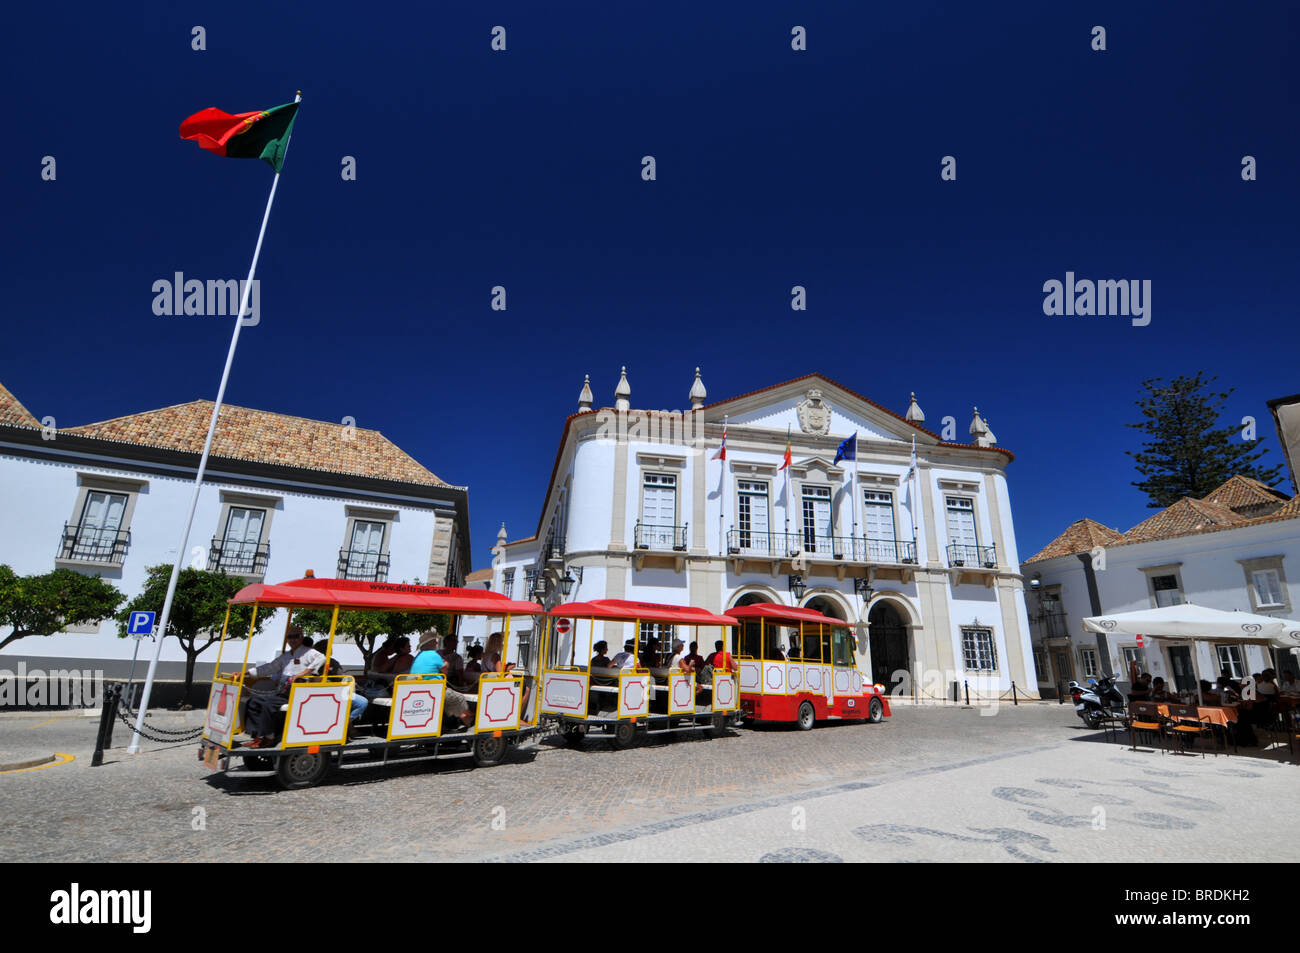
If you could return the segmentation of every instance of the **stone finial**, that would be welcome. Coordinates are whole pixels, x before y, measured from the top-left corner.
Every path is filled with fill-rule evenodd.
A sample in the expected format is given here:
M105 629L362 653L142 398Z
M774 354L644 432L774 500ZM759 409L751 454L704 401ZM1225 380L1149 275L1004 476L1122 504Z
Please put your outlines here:
M980 446L991 446L990 433L986 423L979 413L977 407L973 407L973 418L969 429L969 433L974 443Z
M700 367L695 367L695 379L688 396L691 403L691 409L696 410L701 409L707 397L707 392L705 387L702 382L700 374Z
M924 423L926 419L925 415L919 406L914 392L912 391L909 406L905 415L905 419L910 422L918 424Z
M629 400L631 391L626 375L626 366L621 366L620 379L615 391L615 409L618 411L627 411L631 408Z
M507 530L503 521L497 535L497 546L502 547L507 543Z
M987 418L985 419L986 431L985 437L986 443L982 445L993 447L997 445L997 439L988 424Z
M578 413L591 412L594 398L590 386L589 374L584 376L584 383L579 395L578 408Z

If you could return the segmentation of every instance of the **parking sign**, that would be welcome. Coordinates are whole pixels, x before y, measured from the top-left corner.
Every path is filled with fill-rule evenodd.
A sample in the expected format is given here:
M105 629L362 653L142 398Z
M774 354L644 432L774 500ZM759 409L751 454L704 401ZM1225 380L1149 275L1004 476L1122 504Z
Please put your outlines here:
M133 611L130 615L128 622L128 635L151 635L155 623L156 613L152 611Z

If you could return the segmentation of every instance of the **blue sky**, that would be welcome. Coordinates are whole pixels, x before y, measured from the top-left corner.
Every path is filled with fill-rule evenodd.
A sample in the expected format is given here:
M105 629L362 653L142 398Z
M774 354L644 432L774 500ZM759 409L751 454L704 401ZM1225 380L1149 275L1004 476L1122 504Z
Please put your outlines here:
M901 413L914 390L932 425L951 414L964 437L975 404L1017 458L1008 471L1022 558L1084 514L1125 530L1148 515L1130 460L1141 380L1205 370L1235 390L1224 421L1255 415L1271 462L1282 462L1265 400L1300 391L1296 370L1298 77L1288 44L1300 31L1300 12L1285 3L947 5L914 1L892 11L830 3L661 3L449 4L396 16L354 4L161 6L25 5L12 10L0 65L9 95L9 147L3 151L5 332L0 378L34 413L74 425L215 395L230 329L225 319L154 316L152 282L163 277L244 277L272 175L261 162L219 159L176 137L179 120L208 105L240 113L304 97L260 264L261 324L244 332L227 396L230 403L377 428L448 482L469 485L475 567L486 565L501 520L515 537L533 533L561 427L588 372L599 404L610 404L620 365L627 365L635 407L682 408L697 364L714 400L818 371ZM1152 281L1152 321L1042 314L1043 284L1066 275ZM792 285L807 287L808 312L790 311ZM939 180L943 155L957 157L957 181ZM489 309L493 285L507 288L508 311ZM641 181L641 156L656 156L657 181ZM1257 158L1258 181L1241 181L1242 156ZM790 50L792 26L807 28L807 51ZM493 26L506 27L507 52L489 49ZM1093 26L1106 27L1107 51L1090 49ZM342 156L356 157L357 180L341 180ZM57 180L40 180L44 155L56 157ZM205 27L207 50L191 50L192 26Z

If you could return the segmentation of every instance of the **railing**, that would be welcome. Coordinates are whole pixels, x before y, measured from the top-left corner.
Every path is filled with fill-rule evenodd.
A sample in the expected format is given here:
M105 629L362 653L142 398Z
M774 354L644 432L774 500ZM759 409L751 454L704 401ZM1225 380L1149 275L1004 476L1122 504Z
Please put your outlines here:
M685 552L686 546L688 524L680 526L643 525L638 521L634 527L634 548L638 550L652 550Z
M991 569L997 567L996 546L975 546L959 544L952 544L947 547L948 560L951 567L979 567Z
M338 564L338 578L382 582L386 582L390 559L387 554L340 549Z
M1043 611L1030 617L1031 626L1036 627L1041 637L1045 639L1068 637L1069 633L1065 612L1057 610L1058 611Z
M749 555L784 559L800 554L883 564L916 564L916 543L902 540L880 540L856 537L830 536L817 536L801 533L761 533L734 529L727 532L727 551L729 555Z
M208 570L251 576L264 576L269 555L269 543L256 544L241 540L232 540L213 537L209 551Z
M129 530L118 530L82 524L72 525L65 523L59 546L59 559L101 563L122 566L130 541Z

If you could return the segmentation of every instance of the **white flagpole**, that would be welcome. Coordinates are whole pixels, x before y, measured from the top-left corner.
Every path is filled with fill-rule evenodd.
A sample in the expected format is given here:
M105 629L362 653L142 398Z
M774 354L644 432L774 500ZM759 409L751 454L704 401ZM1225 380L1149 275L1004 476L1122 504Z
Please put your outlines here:
M728 543L725 526L725 503L728 490L726 478L727 463L724 452L720 462L721 468L719 484L720 488L719 501L720 505L719 516L720 540L720 550L725 554L728 548ZM724 414L724 428L722 444L722 448L725 452L725 443L727 436L729 414Z
M918 536L919 516L921 509L921 503L919 495L919 466L916 455L915 438L913 435L912 442L912 449L911 466L913 506L912 521L914 552L918 567L920 565Z
M854 520L853 536L851 538L851 545L853 545L852 540L856 539L856 534L859 523L859 498L860 492L858 476L858 462L859 450L856 431L855 433L854 473L851 486ZM864 552L862 558L866 559L865 528L864 526Z
M157 624L158 635L140 701L131 742L127 749L128 754L137 754L140 750L140 737L162 648L166 635L180 570L187 552L188 542L213 439L237 345L252 284L280 174L276 172L266 206L250 268L241 296L241 301L199 465L186 521L178 546L177 557L173 566L160 619ZM297 92L295 103L301 102L301 91ZM289 144L285 144L285 156Z

